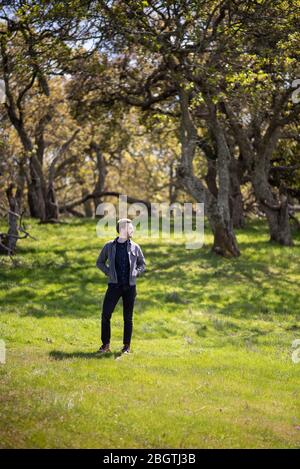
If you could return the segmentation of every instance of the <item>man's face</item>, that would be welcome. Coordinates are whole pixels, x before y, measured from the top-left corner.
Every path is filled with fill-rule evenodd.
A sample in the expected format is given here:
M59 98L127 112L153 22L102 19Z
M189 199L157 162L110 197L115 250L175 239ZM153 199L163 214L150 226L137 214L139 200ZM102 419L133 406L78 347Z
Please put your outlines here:
M132 223L124 223L123 226L120 226L120 231L119 236L123 238L131 238L134 232L134 227Z
M133 235L134 231L134 227L132 223L128 223L127 226L127 232L128 238L131 238Z

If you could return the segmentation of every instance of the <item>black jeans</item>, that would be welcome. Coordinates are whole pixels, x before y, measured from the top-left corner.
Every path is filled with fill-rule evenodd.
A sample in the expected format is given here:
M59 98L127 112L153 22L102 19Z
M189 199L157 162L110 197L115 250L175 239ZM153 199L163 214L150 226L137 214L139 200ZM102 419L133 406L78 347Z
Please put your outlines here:
M122 297L123 303L123 317L124 321L123 344L130 344L131 340L133 325L133 311L136 294L136 285L132 286L128 285L108 284L103 303L101 322L101 336L102 344L109 344L110 342L111 333L110 320L113 312L118 302L120 297Z

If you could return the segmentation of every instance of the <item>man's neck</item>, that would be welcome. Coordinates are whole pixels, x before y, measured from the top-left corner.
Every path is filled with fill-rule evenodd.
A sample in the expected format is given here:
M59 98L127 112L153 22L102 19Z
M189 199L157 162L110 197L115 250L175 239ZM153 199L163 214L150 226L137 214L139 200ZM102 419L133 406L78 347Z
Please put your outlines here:
M128 238L124 237L126 238L120 236L117 238L117 242L122 243L126 242Z

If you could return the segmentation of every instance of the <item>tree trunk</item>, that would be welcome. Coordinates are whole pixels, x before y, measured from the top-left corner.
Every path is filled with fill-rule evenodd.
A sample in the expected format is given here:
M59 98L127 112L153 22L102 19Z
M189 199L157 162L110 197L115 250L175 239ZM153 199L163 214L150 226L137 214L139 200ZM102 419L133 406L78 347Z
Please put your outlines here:
M54 221L58 220L59 216L59 210L54 185L52 179L47 186L41 165L32 156L30 159L30 176L28 186L28 201L31 217L38 218L41 222Z
M239 172L238 162L233 157L230 166L230 207L232 222L234 228L242 228L245 226L245 222L243 202Z
M274 241L284 246L293 246L293 242L291 234L289 219L289 214L287 201L283 201L278 208L274 209L265 206L265 204L261 204L265 212L269 227L270 235L270 241Z
M92 203L92 201L91 199L87 199L83 204L84 209L85 217L89 218L93 218L94 214ZM83 198L89 194L89 193L88 189L83 187L82 190L82 196Z
M98 194L104 192L105 181L107 173L106 163L102 152L100 146L96 142L92 142L90 146L92 151L95 151L96 156L97 178L96 185L95 183L94 193ZM103 201L100 197L95 197L94 200L95 213L96 215L97 208Z
M293 244L290 226L289 218L288 199L286 195L282 194L280 196L280 202L278 203L270 188L268 181L265 175L262 171L256 170L253 175L252 181L255 194L261 210L265 213L269 228L270 236L270 241L274 241L285 246L292 246Z
M31 217L40 219L41 221L45 221L46 219L46 208L45 204L44 195L41 189L35 182L31 180L28 185L28 203Z
M280 126L273 119L262 138L258 132L257 141L251 142L247 133L239 123L233 111L228 103L224 102L225 109L241 153L245 159L245 163L251 176L251 181L259 208L265 213L269 227L270 237L270 241L275 241L282 245L290 246L293 245L289 220L288 203L285 195L280 196L282 202L278 204L276 198L272 192L269 180L271 156L275 149L281 132Z
M13 193L13 184L10 184L6 191L8 201L9 205L8 222L8 226L9 226L7 234L2 234L0 240L1 244L0 245L0 254L7 255L13 255L15 252L17 242L19 234L18 233L18 220L20 217L20 208L16 197Z
M58 205L55 191L53 183L50 183L47 191L46 200L46 220L58 220L59 216L59 209Z
M44 178L41 166L35 155L34 155L29 158L30 164L30 176L28 186L28 201L30 212L31 217L40 219L41 221L45 221L47 217L46 208L46 190Z
M205 179L208 189L212 195L216 198L218 197L218 189L216 181L217 175L216 162L217 158L215 159L207 159L208 169L207 168L207 173L205 177Z
M24 191L26 183L26 179L27 175L26 170L26 156L22 155L18 163L17 185L16 194L15 196L17 205L18 205L20 213L21 213L23 205Z
M184 167L179 166L177 171L178 179L181 183L183 187L189 194L193 196L196 201L204 203L205 213L207 217L214 236L212 251L219 255L226 257L236 257L240 255L236 237L234 233L232 222L225 220L218 206L216 198L203 187L200 180L195 176L188 175L185 171Z
M236 257L240 255L237 240L234 232L232 215L233 211L230 206L230 196L232 192L232 183L231 168L233 160L225 134L223 127L217 116L216 107L213 103L209 94L205 90L204 95L209 113L209 124L211 132L215 139L217 150L217 161L216 161L218 180L218 191L216 204L214 201L216 197L209 197L208 214L214 235L213 251L226 257L231 256Z
M212 249L212 251L216 253L225 257L237 257L240 255L240 251L238 247L237 240L234 232L232 220L228 220L224 219L223 215L218 206L215 200L210 197L210 201L207 205L207 216L211 227L213 232L214 238Z
M176 176L176 170L174 166L174 161L172 161L170 165L169 172L169 201L170 205L171 205L176 202L178 195L178 186Z
M226 257L237 257L241 254L237 246L237 241L234 233L232 227L228 226L227 227L222 224L218 224L213 227L214 234L214 238L213 251Z
M196 201L204 203L205 210L214 236L214 240L212 249L216 254L235 257L240 255L230 216L229 201L229 193L230 181L229 170L230 154L220 127L214 118L213 123L217 125L213 130L216 138L218 149L217 169L219 178L219 184L217 197L210 192L199 178L194 175L193 165L193 161L198 140L198 136L197 131L190 116L188 95L185 90L180 88L181 120L181 130L180 134L181 142L181 163L177 170L178 180L180 180L185 190L194 197Z

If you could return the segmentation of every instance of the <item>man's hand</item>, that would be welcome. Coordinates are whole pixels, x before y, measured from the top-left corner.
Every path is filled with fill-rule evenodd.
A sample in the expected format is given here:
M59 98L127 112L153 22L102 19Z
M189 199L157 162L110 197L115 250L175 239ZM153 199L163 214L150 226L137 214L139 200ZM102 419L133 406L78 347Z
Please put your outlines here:
M143 254L142 249L139 247L137 259L137 266L136 268L137 272L137 276L140 276L144 271L145 273L146 267L146 263L145 258Z

